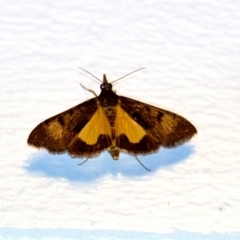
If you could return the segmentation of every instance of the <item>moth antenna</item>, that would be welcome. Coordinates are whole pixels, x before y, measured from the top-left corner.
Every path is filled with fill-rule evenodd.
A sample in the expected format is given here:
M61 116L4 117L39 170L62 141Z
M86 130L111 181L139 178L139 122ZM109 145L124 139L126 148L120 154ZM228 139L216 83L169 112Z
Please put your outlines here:
M140 164L141 165L148 171L152 171L149 169L145 166L143 164L136 156L135 157Z
M83 163L81 163L77 165L81 165L85 163L89 158L87 158L87 159L82 162Z
M143 69L145 69L145 67L144 67L142 68L141 68L130 73L126 75L125 75L122 77L113 81L112 83L111 81L111 84L119 80L124 78L125 77L134 73Z
M102 83L103 82L91 73L84 69L80 67L79 68L87 73Z
M97 97L96 93L92 90L88 89L85 87L80 83L81 87L90 92L94 94L95 96L96 97Z

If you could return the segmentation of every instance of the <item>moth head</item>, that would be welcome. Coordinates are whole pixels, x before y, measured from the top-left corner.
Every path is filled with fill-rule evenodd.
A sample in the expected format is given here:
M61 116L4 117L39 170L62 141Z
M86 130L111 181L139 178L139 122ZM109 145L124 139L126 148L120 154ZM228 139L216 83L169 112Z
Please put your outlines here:
M144 69L145 68L141 68L130 73L118 79L113 81L110 83L108 83L107 78L105 74L103 76L103 81L102 81L89 72L84 69L80 67L78 67L92 76L100 82L103 83L100 86L101 90L104 91L108 91L110 90L111 92L112 88L112 83L116 82L125 77L140 70ZM94 95L96 96L95 92Z
M105 73L103 76L103 82L100 86L101 90L104 91L112 90L112 84L110 83L108 83Z

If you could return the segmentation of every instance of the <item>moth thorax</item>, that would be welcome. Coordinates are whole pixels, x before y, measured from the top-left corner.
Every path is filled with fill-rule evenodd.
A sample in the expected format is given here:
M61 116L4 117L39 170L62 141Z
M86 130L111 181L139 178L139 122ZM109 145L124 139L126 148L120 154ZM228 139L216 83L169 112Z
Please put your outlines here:
M120 151L118 147L117 149L117 147L113 145L109 147L108 150L109 154L112 156L113 160L118 160L119 158L119 153Z
M116 107L105 107L104 110L105 115L108 120L109 123L111 127L114 127L115 123L116 113Z

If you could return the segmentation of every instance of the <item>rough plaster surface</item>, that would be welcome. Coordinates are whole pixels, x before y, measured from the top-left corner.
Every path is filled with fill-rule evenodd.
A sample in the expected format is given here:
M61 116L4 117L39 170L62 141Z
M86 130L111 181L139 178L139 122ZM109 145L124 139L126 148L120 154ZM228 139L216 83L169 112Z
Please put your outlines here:
M0 138L0 239L81 239L141 239L240 239L240 161L239 157L240 123L239 101L240 97L240 1L146 1L110 1L102 0L78 1L74 0L48 1L2 1L0 3L0 79L1 83L0 98L1 133ZM119 95L123 95L174 111L184 116L194 123L199 133L190 143L178 148L169 150L163 149L156 154L140 157L141 161L153 171L147 173L135 159L123 153L115 163L107 153L80 166L81 159L72 159L67 155L52 155L27 146L26 141L29 133L39 122L94 96L79 86L79 82L99 94L99 85L77 67L83 67L101 79L104 72L113 80L143 66L147 68L113 86Z

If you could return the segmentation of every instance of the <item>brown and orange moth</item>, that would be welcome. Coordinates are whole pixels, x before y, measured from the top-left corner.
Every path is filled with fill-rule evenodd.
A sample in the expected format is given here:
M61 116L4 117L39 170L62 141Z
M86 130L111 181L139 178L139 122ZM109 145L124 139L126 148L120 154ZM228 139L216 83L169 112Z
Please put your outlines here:
M73 157L80 157L91 158L99 155L102 151L107 150L114 160L118 160L120 152L125 152L136 157L139 155L144 155L155 152L162 146L166 148L176 147L191 139L197 132L196 128L187 120L178 114L156 107L122 96L118 96L112 89L112 84L108 82L105 74L103 74L103 81L100 86L101 92L99 96L94 93L95 97L65 111L44 121L34 128L28 138L28 144L32 145L38 148L44 148L53 153L61 153L66 152Z

